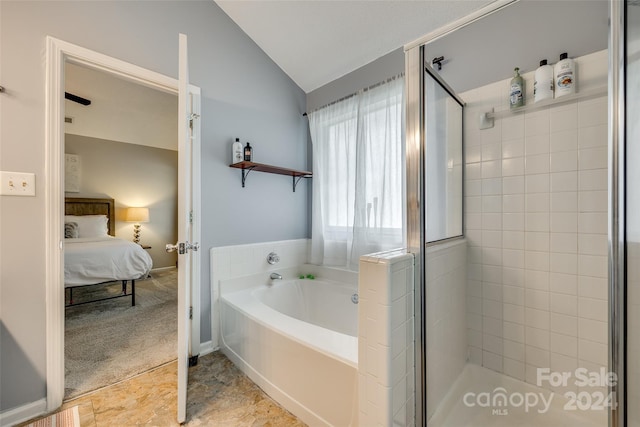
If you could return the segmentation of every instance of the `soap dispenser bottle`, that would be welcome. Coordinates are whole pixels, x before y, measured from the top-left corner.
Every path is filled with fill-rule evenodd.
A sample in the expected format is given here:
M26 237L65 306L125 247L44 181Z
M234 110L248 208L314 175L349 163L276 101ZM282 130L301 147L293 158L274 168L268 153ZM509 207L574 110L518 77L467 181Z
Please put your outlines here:
M575 77L575 64L573 59L569 58L567 53L562 53L560 56L560 61L554 66L555 84L555 97L557 98L565 95L569 95L575 93L575 85L576 81Z
M519 73L519 69L517 66L514 70L515 73L513 78L511 79L510 86L509 98L510 108L512 109L524 106L524 94L525 92L524 81L522 77Z
M249 143L248 141L244 149L244 161L252 161L252 148Z
M232 164L237 163L243 161L243 148L239 138L235 138L235 142L232 145Z
M553 99L554 93L554 68L550 65L547 64L547 59L540 60L540 67L535 71L534 90L534 103L547 99Z

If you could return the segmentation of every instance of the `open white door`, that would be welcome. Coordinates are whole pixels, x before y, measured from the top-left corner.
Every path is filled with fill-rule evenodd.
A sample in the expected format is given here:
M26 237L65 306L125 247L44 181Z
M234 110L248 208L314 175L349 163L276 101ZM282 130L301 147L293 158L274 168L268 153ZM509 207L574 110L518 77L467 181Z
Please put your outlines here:
M190 319L192 290L198 286L193 286L193 280L199 278L199 273L195 268L198 264L198 243L190 243L198 238L198 229L194 234L193 219L194 215L193 204L193 181L200 182L192 179L193 167L197 164L193 160L193 154L199 150L199 114L199 94L190 93L188 74L187 36L183 34L179 34L179 76L178 119L178 241L175 245L167 244L167 251L178 251L178 388L177 411L177 421L182 424L186 419L186 408L189 358L191 341L191 323ZM199 322L198 316L194 323ZM195 337L198 342L200 337Z

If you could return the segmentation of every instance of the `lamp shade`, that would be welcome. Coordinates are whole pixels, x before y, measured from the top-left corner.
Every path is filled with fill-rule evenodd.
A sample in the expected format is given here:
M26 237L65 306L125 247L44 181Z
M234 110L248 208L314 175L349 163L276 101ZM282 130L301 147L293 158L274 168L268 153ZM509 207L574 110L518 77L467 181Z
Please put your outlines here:
M138 223L143 222L149 222L149 209L142 207L131 207L126 209L125 221L130 222L134 222Z

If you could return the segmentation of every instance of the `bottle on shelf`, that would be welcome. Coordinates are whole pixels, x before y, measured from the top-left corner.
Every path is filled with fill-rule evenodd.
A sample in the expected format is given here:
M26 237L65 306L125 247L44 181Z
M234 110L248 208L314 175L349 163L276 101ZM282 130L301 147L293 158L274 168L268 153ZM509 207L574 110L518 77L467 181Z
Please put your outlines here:
M514 70L515 74L510 83L509 101L511 109L520 107L524 106L524 96L525 92L524 81L522 77L519 73L519 69L517 66Z
M237 163L243 161L243 148L239 138L235 138L235 142L232 145L232 164Z
M534 103L547 99L553 99L554 95L554 68L550 65L547 64L547 59L540 60L540 67L536 70L534 80Z
M560 56L560 61L554 66L555 86L555 97L557 98L566 95L574 94L576 90L575 65L574 60L568 57L568 53L562 53Z
M248 141L246 145L244 148L244 161L252 161L252 148L249 143Z

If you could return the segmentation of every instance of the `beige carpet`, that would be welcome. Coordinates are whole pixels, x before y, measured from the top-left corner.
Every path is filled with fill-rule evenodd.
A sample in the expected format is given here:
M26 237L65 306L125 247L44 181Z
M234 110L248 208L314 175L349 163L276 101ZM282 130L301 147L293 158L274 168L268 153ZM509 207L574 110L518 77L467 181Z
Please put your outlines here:
M177 270L171 270L152 273L152 278L136 281L136 306L132 307L130 297L120 298L67 308L65 319L65 400L88 392L112 384L176 359L177 349ZM120 282L113 285L79 288L74 291L74 302L115 294L121 291Z

